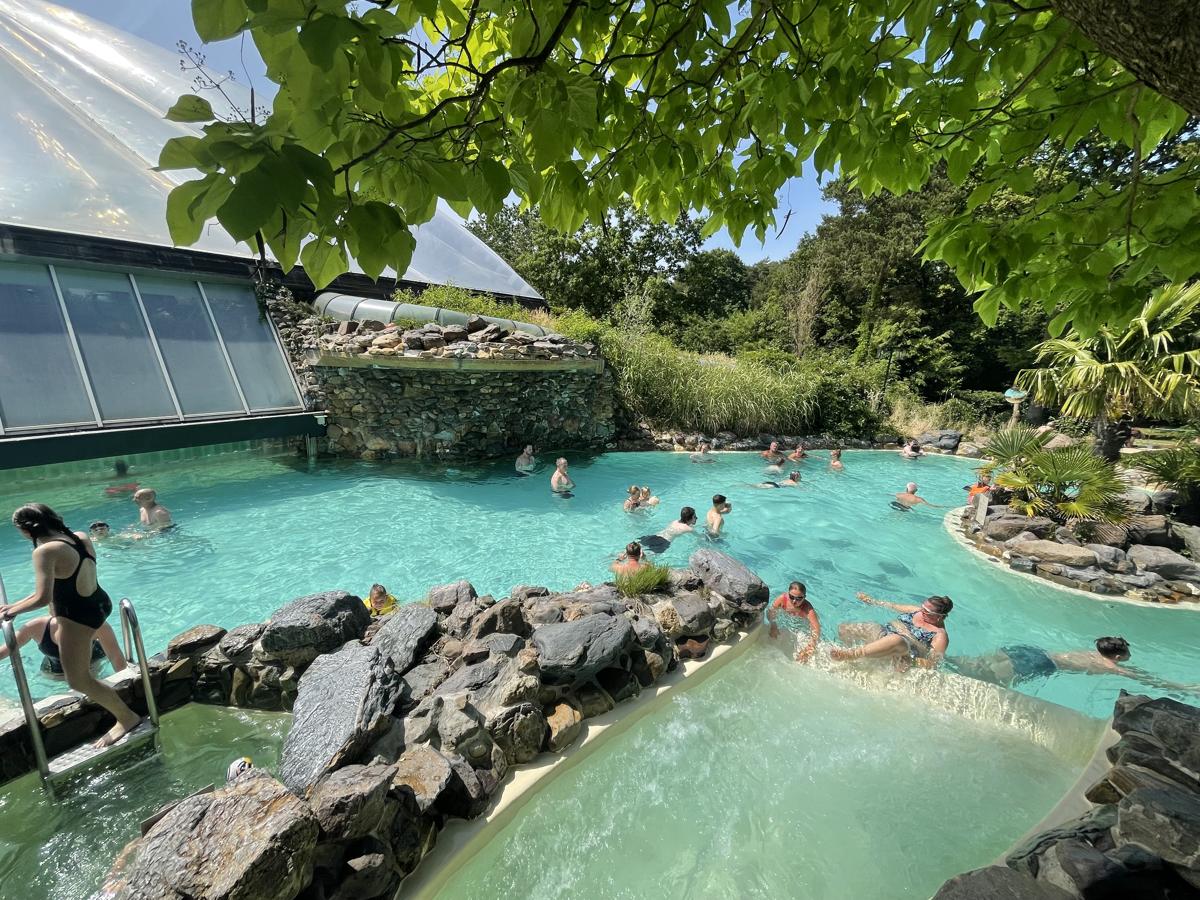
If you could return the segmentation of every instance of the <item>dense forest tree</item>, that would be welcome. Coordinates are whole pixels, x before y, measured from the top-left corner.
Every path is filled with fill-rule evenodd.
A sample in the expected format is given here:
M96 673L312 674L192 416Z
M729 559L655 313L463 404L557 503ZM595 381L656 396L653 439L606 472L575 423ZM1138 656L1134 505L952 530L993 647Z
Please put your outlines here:
M234 238L271 252L287 269L299 258L314 281L322 285L346 269L351 255L368 274L406 267L414 244L410 226L429 220L440 197L462 212L495 213L513 193L564 233L602 220L623 197L657 221L672 222L688 211L704 213L708 229L763 234L774 224L777 191L809 161L821 173L839 173L865 196L914 192L944 171L954 184L974 183L965 211L930 222L926 254L951 266L988 323L1006 306L1054 308L1053 331L1073 324L1085 332L1135 316L1150 287L1190 279L1200 270L1200 156L1184 153L1164 172L1142 166L1200 110L1200 8L1191 0L1056 0L1036 5L1003 0L774 0L731 4L717 0L642 5L628 0L384 0L349 4L324 0L192 0L197 31L206 42L248 33L278 88L268 116L214 111L206 96L181 97L169 117L202 125L203 136L174 138L162 149L161 167L201 172L169 195L167 220L177 243L192 244L214 215ZM1129 150L1132 167L1126 180L1072 178L995 227L974 211L1006 191L1028 195L1052 160L1069 156L1081 141L1096 133Z

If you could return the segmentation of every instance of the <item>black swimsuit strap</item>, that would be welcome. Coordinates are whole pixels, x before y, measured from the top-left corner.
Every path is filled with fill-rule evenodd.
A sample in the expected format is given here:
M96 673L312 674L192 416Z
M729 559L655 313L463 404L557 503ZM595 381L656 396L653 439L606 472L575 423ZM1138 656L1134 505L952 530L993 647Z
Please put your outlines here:
M67 544L75 550L79 558L77 565L73 573L65 578L60 580L74 580L78 575L86 558L95 561L94 555L89 552L82 540L72 533L69 533L69 538L48 538L45 543L54 542L59 542Z

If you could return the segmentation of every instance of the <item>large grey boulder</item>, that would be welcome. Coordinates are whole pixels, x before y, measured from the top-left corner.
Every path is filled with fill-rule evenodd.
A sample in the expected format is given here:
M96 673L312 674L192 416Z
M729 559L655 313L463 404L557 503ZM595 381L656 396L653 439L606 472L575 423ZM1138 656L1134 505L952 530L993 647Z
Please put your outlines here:
M350 765L335 771L317 785L310 800L310 804L318 820L322 837L331 840L352 840L360 838L378 830L387 810L387 799L396 770L391 766L375 763L368 765Z
M961 432L947 429L934 432L921 433L917 438L918 442L924 446L932 446L942 450L952 452L956 450L962 438Z
M395 763L392 790L401 795L411 797L419 812L425 813L435 805L450 783L453 773L451 762L442 754L428 745L420 744L407 749Z
M126 846L93 900L148 900L190 898L209 900L290 900L310 883L318 833L318 820L309 807L263 770L252 770L216 791L185 798L149 829L146 835Z
M1143 515L1131 518L1127 528L1129 543L1134 544L1152 545L1165 547L1169 547L1173 544L1170 524L1164 515Z
M593 614L568 622L550 624L539 627L533 634L532 643L537 652L542 679L546 684L561 685L578 684L591 678L602 669L613 667L627 667L629 654L635 642L634 630L626 617L601 614Z
M1008 866L1032 876L1038 876L1041 859L1050 848L1061 841L1081 841L1092 844L1107 836L1117 820L1117 811L1114 805L1104 805L1095 808L1076 818L1056 827L1038 833L1013 849L1005 860Z
M400 693L400 680L375 646L349 645L338 652L318 657L301 678L293 712L293 721L284 744L279 773L285 785L298 794L306 794L325 774L355 760L371 741L385 730Z
M1103 544L1087 543L1082 546L1096 554L1098 564L1107 571L1118 571L1122 570L1122 564L1126 562L1126 553L1119 548Z
M1118 703L1112 726L1122 738L1107 751L1108 760L1115 764L1134 765L1153 770L1181 784L1200 792L1200 709L1168 698L1159 698L1136 704Z
M521 601L514 599L507 599L496 603L474 616L469 633L471 637L480 638L496 633L516 635L526 638L531 632L530 626L525 618Z
M993 540L1000 541L1010 540L1024 532L1032 532L1037 538L1045 538L1051 536L1056 529L1056 524L1050 519L1043 517L1028 517L1013 513L1008 515L1004 515L988 518L983 527L984 535Z
M1172 525L1172 534L1181 541L1193 560L1200 559L1200 526L1188 525L1175 521Z
M435 612L442 614L449 613L457 604L476 599L478 595L471 583L465 580L461 580L456 582L431 588L427 596L429 604Z
M1123 798L1118 805L1117 832L1121 842L1140 844L1173 865L1178 873L1193 886L1200 888L1200 797L1181 789L1173 790L1141 788Z
M1036 880L1028 874L1003 866L992 866L965 873L951 878L937 891L931 900L1072 900L1073 895L1055 886Z
M371 622L371 617L361 599L345 591L329 591L299 598L282 607L272 614L259 639L258 654L262 659L276 661L295 666L307 665L320 654L332 653L348 641L362 638Z
M769 588L753 571L737 560L717 550L704 548L694 552L689 559L689 567L697 573L706 587L722 595L740 607L761 608L769 599Z
M1054 563L1079 568L1085 568L1097 565L1097 557L1094 552L1083 547L1063 544L1048 540L1036 540L1022 543L1012 547L1011 555L1036 559L1043 562Z
M1138 572L1152 572L1167 580L1173 580L1193 582L1200 582L1200 565L1165 547L1137 544L1129 548L1128 558L1134 565Z
M404 674L421 658L437 636L437 615L431 607L419 604L413 604L400 607L388 617L371 642L382 657L388 660L397 674Z

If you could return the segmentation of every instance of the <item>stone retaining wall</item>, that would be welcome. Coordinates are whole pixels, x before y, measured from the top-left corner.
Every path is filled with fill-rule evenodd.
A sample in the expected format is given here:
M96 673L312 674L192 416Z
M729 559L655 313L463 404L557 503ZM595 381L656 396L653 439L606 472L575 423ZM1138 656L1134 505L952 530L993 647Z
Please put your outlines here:
M479 597L467 581L434 588L425 603L404 605L387 617L371 621L360 599L341 591L298 598L266 622L231 630L200 626L174 640L159 664L183 673L195 700L293 710L294 719L283 749L279 780L253 769L214 792L184 799L122 852L96 898L204 897L208 900L311 900L388 898L434 844L446 820L481 815L510 768L574 743L585 719L604 714L653 684L682 659L703 657L713 641L726 641L758 623L769 597L767 586L743 565L716 551L703 549L657 593L624 599L612 584L555 594L544 587L518 586L505 598Z
M982 868L951 878L937 893L933 900L991 900L997 898L1048 900L1137 898L1147 900L1182 900L1200 895L1200 709L1165 698L1155 699L1122 693L1115 706L1112 727L1121 738L1106 750L1112 766L1085 794L1094 807L1076 819L1034 835L1009 853L1004 864Z
M493 361L385 358L369 368L351 364L350 358L325 355L314 369L326 401L329 450L339 455L365 459L387 459L403 457L458 460L516 456L527 443L541 451L604 448L614 437L614 393L611 377L599 362L584 366L571 361L526 361L501 368Z

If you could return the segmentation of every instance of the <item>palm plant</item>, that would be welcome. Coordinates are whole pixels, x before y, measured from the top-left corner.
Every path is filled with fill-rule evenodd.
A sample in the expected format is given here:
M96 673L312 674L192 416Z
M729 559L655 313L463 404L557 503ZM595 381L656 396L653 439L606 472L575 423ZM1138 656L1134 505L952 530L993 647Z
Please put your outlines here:
M1119 524L1129 519L1129 509L1122 496L1127 486L1119 478L1113 465L1080 446L1053 449L1038 449L1026 457L1018 458L996 476L996 484L1011 491L1010 506L1029 516L1044 516L1062 523L1089 522Z
M1088 337L1073 329L1063 336L1045 341L1035 347L1039 368L1022 370L1016 383L1045 405L1057 405L1064 415L1090 419L1094 424L1097 451L1106 459L1116 460L1121 443L1113 422L1125 414L1190 415L1200 410L1200 282L1184 285L1172 285L1156 290L1123 330L1101 328Z
M991 463L983 467L989 472L997 468L1012 468L1022 464L1035 454L1043 450L1052 435L1048 432L1039 432L1025 425L1017 424L1006 430L995 432L985 446L981 448L981 455Z
M1184 444L1170 449L1138 455L1137 468L1143 471L1155 482L1178 492L1180 503L1177 513L1183 518L1193 522L1200 520L1200 446Z

